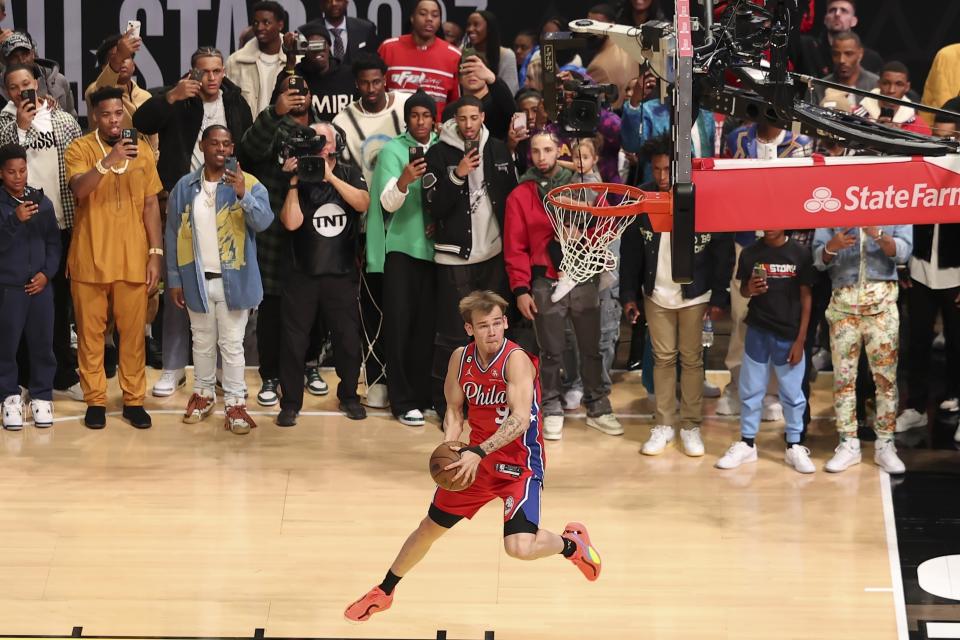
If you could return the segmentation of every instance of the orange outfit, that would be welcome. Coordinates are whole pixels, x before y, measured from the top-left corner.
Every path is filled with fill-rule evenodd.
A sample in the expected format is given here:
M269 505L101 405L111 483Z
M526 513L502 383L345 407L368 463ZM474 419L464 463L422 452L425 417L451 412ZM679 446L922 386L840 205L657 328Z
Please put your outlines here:
M130 160L125 172L119 175L110 172L102 177L96 189L84 199L78 199L75 223L67 264L74 300L78 339L78 360L81 385L87 405L106 406L106 380L103 368L103 353L108 307L111 302L120 337L120 383L126 405L142 405L146 390L144 341L143 332L147 308L146 271L149 249L143 219L145 199L159 193L162 188L151 147L140 139L137 158ZM70 143L65 154L68 181L91 170L111 149L106 143L100 148L94 131Z

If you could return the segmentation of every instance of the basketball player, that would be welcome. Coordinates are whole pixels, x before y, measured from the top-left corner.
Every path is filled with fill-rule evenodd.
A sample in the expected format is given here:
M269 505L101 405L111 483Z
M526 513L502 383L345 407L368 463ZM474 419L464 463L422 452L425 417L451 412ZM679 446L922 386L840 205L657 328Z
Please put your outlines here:
M497 496L504 501L504 547L509 556L527 561L560 554L572 561L590 582L598 579L602 563L582 523L568 522L561 536L539 528L540 500L544 468L544 450L539 403L540 393L536 359L505 338L507 301L491 291L475 291L461 300L458 307L473 342L456 350L450 358L445 384L447 407L444 419L444 441L457 442L463 431L463 403L468 403L470 446L460 449L461 459L445 468L458 470L454 481L468 488L455 492L438 488L425 518L405 542L382 583L345 609L346 620L359 623L391 607L396 583L426 556L432 544L464 517L470 518Z

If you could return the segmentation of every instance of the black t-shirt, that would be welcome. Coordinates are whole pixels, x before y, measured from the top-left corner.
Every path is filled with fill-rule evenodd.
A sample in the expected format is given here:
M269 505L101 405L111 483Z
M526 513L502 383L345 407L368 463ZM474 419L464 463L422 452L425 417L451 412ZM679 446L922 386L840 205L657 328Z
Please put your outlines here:
M768 290L765 294L750 298L745 322L750 326L771 332L784 339L795 340L798 336L802 309L800 297L800 285L813 286L815 274L810 250L790 240L780 247L771 247L761 239L742 251L738 265L736 279L742 282L750 280L755 264L763 265L767 275Z
M293 233L293 245L294 265L300 271L309 275L346 275L355 273L357 269L359 213L349 206L332 185L327 182L317 183L300 183L298 190L299 203L304 217L303 225ZM355 187L367 191L367 185L360 170L355 167L338 162L333 171L337 177Z
M298 63L295 68L296 75L304 77L312 95L313 114L317 119L330 122L343 109L352 101L359 97L354 76L349 68L338 64L335 60L331 60L331 66L325 74L320 74L313 71L303 62ZM271 103L275 104L280 92L287 83L289 76L285 73L280 73L272 98Z

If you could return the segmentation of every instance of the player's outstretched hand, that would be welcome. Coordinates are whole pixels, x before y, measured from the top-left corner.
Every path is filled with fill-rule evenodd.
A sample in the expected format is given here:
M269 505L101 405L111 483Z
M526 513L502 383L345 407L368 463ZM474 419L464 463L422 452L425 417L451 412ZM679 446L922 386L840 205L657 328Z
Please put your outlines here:
M459 460L446 466L445 470L459 469L453 479L453 484L459 484L464 487L470 486L474 482L481 459L481 456L462 447L459 451L461 457Z

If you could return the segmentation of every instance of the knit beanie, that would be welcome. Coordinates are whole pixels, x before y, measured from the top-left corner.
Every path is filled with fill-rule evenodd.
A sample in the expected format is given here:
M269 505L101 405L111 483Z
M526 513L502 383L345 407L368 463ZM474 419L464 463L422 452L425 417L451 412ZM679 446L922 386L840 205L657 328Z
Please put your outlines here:
M404 122L409 120L411 110L415 107L423 107L428 109L435 120L437 117L437 108L434 100L420 88L416 92L409 96L404 105Z

